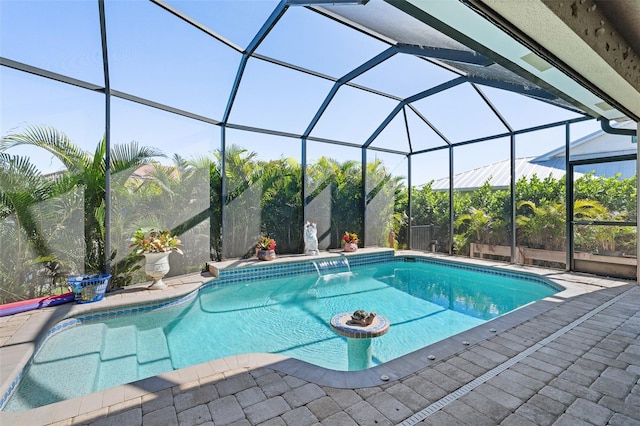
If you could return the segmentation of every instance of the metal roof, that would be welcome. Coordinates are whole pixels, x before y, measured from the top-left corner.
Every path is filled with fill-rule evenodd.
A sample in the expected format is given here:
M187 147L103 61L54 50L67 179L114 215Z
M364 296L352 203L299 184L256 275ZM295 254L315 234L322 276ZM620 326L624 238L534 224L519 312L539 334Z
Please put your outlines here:
M454 175L454 189L463 191L474 190L481 186L488 180L494 189L504 189L509 187L510 183L510 162L509 159L478 168L470 170ZM565 170L549 166L545 164L538 164L530 162L536 157L515 159L516 177L518 180L522 177L530 178L535 175L542 179L548 176L558 179L565 175ZM443 191L449 189L449 177L434 181L432 185L433 190Z
M606 133L602 129L573 141L570 145L571 160L576 161L597 158L607 158L634 155L637 148L636 143L629 137L623 137ZM525 177L529 179L534 176L543 179L550 176L555 179L561 178L566 174L565 147L561 146L553 150L535 157L520 158L515 160L516 180ZM460 173L454 176L454 188L463 191L476 189L489 180L493 189L504 189L510 186L510 161L507 159ZM619 173L621 178L628 178L636 175L636 165L635 160L626 160L574 166L574 170L577 175L593 172L596 176L614 177ZM449 181L448 177L435 180L432 185L433 190L449 190ZM632 122L626 122L614 126L621 129L631 129L636 125Z
M477 189L489 179L493 189L508 189L510 184L510 160L505 160L454 175L454 189L462 191L469 191ZM564 158L555 158L539 162L535 161L537 157L515 159L516 181L524 177L529 179L536 175L540 180L550 177L558 180L566 175ZM575 166L576 178L591 171L597 176L613 177L619 173L621 178L628 178L635 175L636 169L634 160ZM449 177L433 181L432 190L443 191L449 190Z

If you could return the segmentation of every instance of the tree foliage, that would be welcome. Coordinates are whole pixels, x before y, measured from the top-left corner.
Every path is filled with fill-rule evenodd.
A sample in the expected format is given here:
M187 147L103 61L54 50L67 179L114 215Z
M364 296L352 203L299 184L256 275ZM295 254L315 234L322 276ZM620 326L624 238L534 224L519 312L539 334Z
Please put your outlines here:
M306 167L304 192L302 165L291 157L265 161L243 147L230 145L223 156L184 158L174 153L169 165L156 161L166 155L156 149L132 142L114 145L109 154L111 187L110 224L112 251L109 255L117 286L146 279L136 264L139 259L127 253L128 241L136 228L152 226L173 231L183 242L186 256L172 259L172 275L198 271L206 260L254 256L255 244L262 235L276 239L279 254L300 253L303 249L303 217L317 223L320 249L339 248L345 231L363 236L367 246L387 246L391 230L394 234L396 247L403 248L408 237L408 192L402 177L394 176L378 158L366 165L367 182L363 182L362 162L320 157ZM0 302L53 293L68 275L106 270L106 140L100 139L93 151L84 151L59 130L44 126L32 126L19 133L11 133L0 140L0 237L3 241L3 254L0 258ZM433 191L432 182L412 190L412 225L432 225L441 250L468 253L470 242L509 244L511 233L511 200L509 190L492 188L490 178L479 188L470 192L455 191L453 201L455 240L449 241L450 208L448 191ZM516 181L517 244L559 250L565 248L565 179L533 177ZM586 174L575 180L575 220L636 221L636 179L607 178ZM620 249L635 255L635 227L621 226L577 226L576 247L594 251ZM65 167L66 171L45 177L27 158L10 154L10 149L28 144L53 154Z
M553 250L564 250L566 239L565 177L555 179L551 176L541 179L535 175L529 179L521 178L516 183L516 228L518 245ZM509 244L511 229L509 221L511 208L510 193L507 189L492 189L490 179L477 189L469 192L454 191L455 231L454 251L468 254L470 241L489 244ZM619 175L611 177L595 176L591 173L580 176L574 183L574 220L623 221L635 221L637 217L636 194L636 177L622 179ZM604 250L608 247L623 247L626 253L635 254L635 237L633 226L576 226L576 248L593 251ZM448 192L432 190L431 183L412 190L412 202L413 224L433 224L439 229L448 229L449 216L448 207ZM442 248L448 251L448 244Z
M303 249L303 209L306 204L308 220L319 222L323 249L340 247L340 238L346 231L364 234L362 165L354 161L338 161L324 156L307 166L307 198L303 200L301 163L288 157L266 161L241 146L228 146L224 156L216 152L213 157L184 158L177 154L162 163L156 160L166 156L158 150L132 142L122 145L114 144L109 155L111 175L110 225L107 229L106 176L106 140L100 140L93 151L84 151L63 133L50 127L34 126L4 137L0 143L0 236L6 241L0 261L0 284L3 290L1 302L63 291L66 276L90 272L105 272L106 232L110 229L112 283L118 286L146 280L138 259L128 248L131 236L137 228L150 227L169 230L183 241L185 256L171 257L171 276L200 270L206 261L254 255L254 246L261 235L277 239L277 250L280 254L301 253ZM367 193L367 206L373 209L372 235L367 238L367 245L387 243L386 234L391 230L398 232L406 221L406 189L399 178L392 176L381 162L366 165L374 186ZM33 146L53 154L65 167L64 171L51 176L42 175L26 158L11 155L9 150L22 145ZM223 196L223 173L226 189Z

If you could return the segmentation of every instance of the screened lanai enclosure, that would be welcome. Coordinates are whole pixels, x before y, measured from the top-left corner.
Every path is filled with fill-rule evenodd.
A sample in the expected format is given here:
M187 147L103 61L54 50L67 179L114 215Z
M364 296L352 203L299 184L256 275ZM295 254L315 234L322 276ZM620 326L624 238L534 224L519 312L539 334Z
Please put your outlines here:
M6 302L64 291L66 276L109 270L114 287L147 280L128 244L139 227L167 228L181 237L185 256L171 255L171 276L200 271L208 261L253 257L259 236L275 238L279 255L303 253L303 224L317 222L320 250L339 249L344 232L358 233L360 246L422 250L635 278L637 247L636 159L637 153L636 118L585 89L477 11L472 2L446 1L143 1L90 0L57 2L0 1L1 142L0 147L0 302ZM570 90L562 91L548 83L546 76L565 81Z

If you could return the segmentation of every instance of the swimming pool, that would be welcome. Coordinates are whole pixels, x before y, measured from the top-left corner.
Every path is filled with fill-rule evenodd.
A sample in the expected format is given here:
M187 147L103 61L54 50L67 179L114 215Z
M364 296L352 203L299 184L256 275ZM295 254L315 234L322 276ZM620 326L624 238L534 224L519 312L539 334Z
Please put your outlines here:
M392 325L386 335L373 340L373 364L383 363L478 325L512 310L555 293L558 289L538 278L523 280L510 273L484 273L476 268L453 268L436 263L392 261L370 266L354 267L351 273L324 278L314 274L213 286L201 291L199 295L171 308L99 321L89 321L53 335L38 352L25 376L3 410L18 411L51 403L210 360L241 353L266 352L283 354L331 369L348 370L347 341L333 332L329 326L330 319L336 313L363 309L384 315Z

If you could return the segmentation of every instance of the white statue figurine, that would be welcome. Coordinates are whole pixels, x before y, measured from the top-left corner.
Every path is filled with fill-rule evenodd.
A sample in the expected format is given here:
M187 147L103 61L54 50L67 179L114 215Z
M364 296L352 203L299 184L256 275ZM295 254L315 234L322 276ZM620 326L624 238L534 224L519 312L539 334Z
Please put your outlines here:
M304 253L307 255L319 255L317 235L317 228L316 223L311 223L307 221L304 228L304 235L305 249Z

